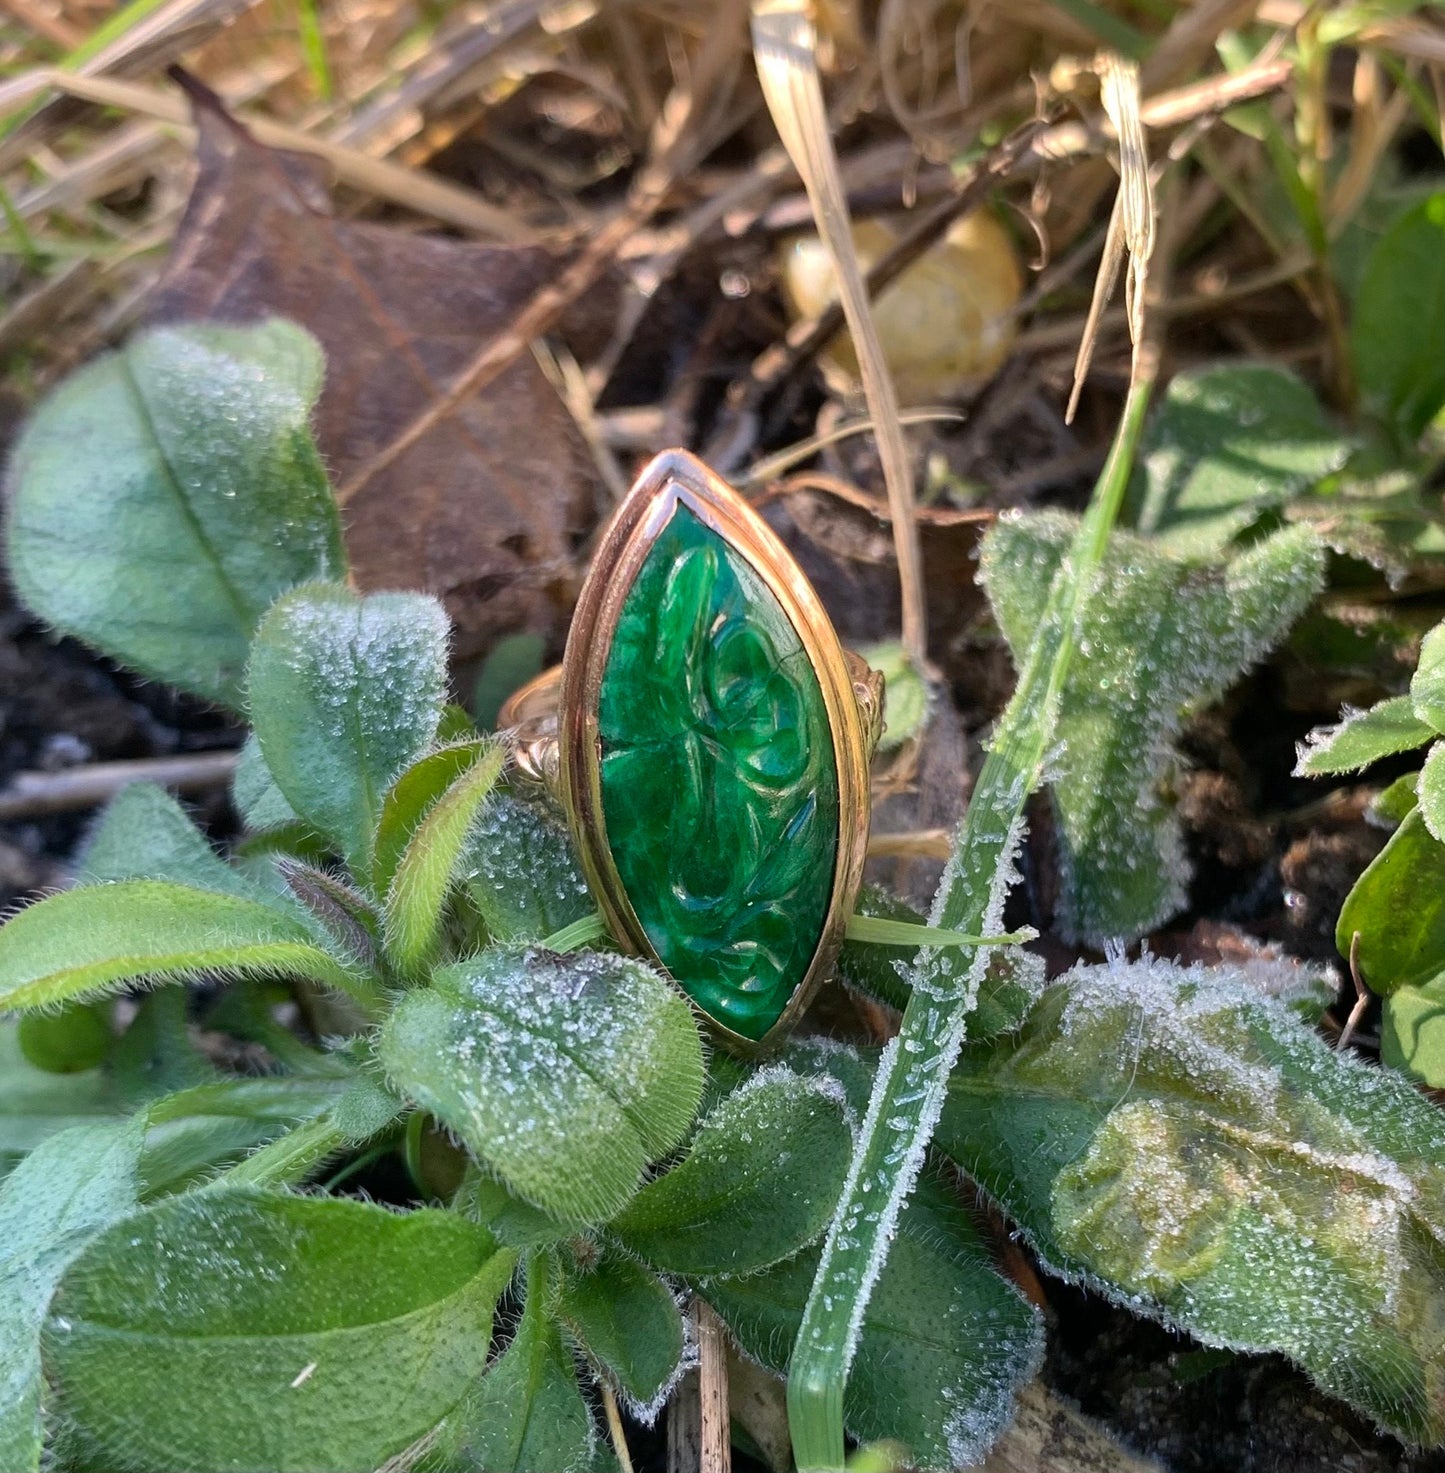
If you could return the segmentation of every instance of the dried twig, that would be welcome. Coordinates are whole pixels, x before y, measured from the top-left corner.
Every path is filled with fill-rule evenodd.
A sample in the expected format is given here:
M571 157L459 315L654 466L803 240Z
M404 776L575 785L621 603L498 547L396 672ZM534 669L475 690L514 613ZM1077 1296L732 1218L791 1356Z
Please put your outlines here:
M236 751L218 751L181 756L90 764L49 772L20 772L0 794L0 822L27 819L54 813L86 809L102 805L131 783L144 780L185 792L221 788L232 778L238 758Z
M857 355L864 394L870 408L889 504L902 596L902 644L919 665L926 657L926 611L921 555L914 511L913 474L900 424L896 391L872 317L867 290L854 245L844 191L829 129L818 66L816 32L801 0L754 0L752 29L758 74L779 134L807 190L820 236L830 256L839 285L839 296Z

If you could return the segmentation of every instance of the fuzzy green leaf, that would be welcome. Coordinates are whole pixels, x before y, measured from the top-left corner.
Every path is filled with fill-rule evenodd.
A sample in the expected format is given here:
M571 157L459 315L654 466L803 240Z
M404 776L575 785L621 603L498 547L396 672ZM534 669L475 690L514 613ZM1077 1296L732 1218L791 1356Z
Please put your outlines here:
M276 320L245 328L198 325L154 330L76 372L46 400L21 439L11 468L7 536L11 573L23 601L55 627L85 640L135 670L238 710L242 703L242 678L251 636L264 610L287 588L312 579L341 577L346 569L337 513L308 423L324 374L320 349L308 333Z
M530 1265L524 1313L511 1343L471 1393L442 1424L434 1451L428 1455L425 1466L437 1473L584 1473L592 1464L596 1435L591 1415L578 1387L575 1366L550 1313L545 1259L534 1259Z
M404 975L417 975L433 957L440 937L447 898L457 880L473 822L500 775L505 757L504 749L495 743L478 743L472 763L430 804L413 828L386 890L385 931L387 948L393 962Z
M637 1417L651 1424L680 1372L684 1348L682 1317L671 1290L656 1275L623 1254L607 1253L588 1268L566 1272L561 1283L557 1314L594 1362L606 1371Z
M444 704L448 624L440 604L428 597L410 594L375 594L363 598L338 585L315 584L294 590L274 604L257 629L249 671L250 713L265 763L287 803L305 820L338 845L358 878L369 875L373 841L386 792L397 777L434 739Z
M94 1234L135 1208L137 1162L143 1135L143 1120L78 1126L49 1138L0 1185L0 1465L10 1473L30 1473L40 1467L44 1392L40 1350L41 1330L52 1293L67 1265Z
M594 905L564 825L539 802L526 800L509 793L500 793L483 809L473 829L469 850L468 891L493 940L503 942L540 941L594 912Z
M1435 730L1415 716L1408 696L1386 699L1365 711L1346 708L1338 725L1317 728L1299 748L1295 776L1313 776L1357 772L1385 757L1414 749L1433 739Z
M456 1405L487 1353L492 1311L516 1261L510 1251L496 1251L484 1231L453 1214L425 1210L400 1215L360 1201L276 1195L253 1189L219 1188L164 1201L93 1240L67 1272L52 1305L43 1350L60 1409L99 1463L207 1472L220 1468L274 1472L375 1468L426 1434Z
M103 810L80 853L77 864L79 879L86 884L141 878L169 880L192 887L254 897L239 876L219 856L176 799L164 789L147 781L126 786Z
M1377 242L1367 259L1354 306L1351 341L1355 372L1365 399L1394 422L1408 439L1418 439L1445 402L1445 360L1438 348L1445 339L1445 193L1436 193L1400 217Z
M1216 697L1242 672L1269 652L1313 598L1322 578L1323 551L1311 530L1291 527L1258 543L1219 566L1180 560L1135 537L1115 535L1104 560L1087 636L1070 667L1061 700L1051 793L1058 818L1062 865L1058 923L1066 936L1093 942L1144 935L1186 904L1189 872L1180 826L1161 792L1184 711ZM1016 659L1023 660L1043 612L1051 583L1074 535L1076 522L1063 514L1046 513L998 521L983 544L981 577Z
M1418 664L1411 682L1410 698L1416 717L1431 726L1433 730L1445 735L1445 623L1440 623L1427 632L1422 641Z
M99 995L142 980L171 981L206 975L237 977L293 976L310 978L343 990L365 989L365 978L321 948L305 924L261 902L160 881L135 880L75 888L39 901L23 909L0 930L0 1009L23 1010Z
M473 739L444 745L418 759L400 774L386 795L378 821L373 850L372 880L378 895L385 896L408 845L419 824L447 790L493 748L488 743Z
M346 1078L304 1079L282 1075L245 1078L226 1078L198 1085L154 1100L147 1110L148 1127L140 1170L144 1197L151 1198L190 1187L293 1127L314 1119L335 1105L349 1086Z
M1349 957L1354 935L1359 933L1358 969L1371 990L1387 996L1402 987L1422 987L1445 975L1445 846L1431 834L1418 807L1411 811L1355 884L1343 905L1336 929L1336 944L1342 956Z
M265 763L255 732L248 733L241 749L232 782L232 800L247 830L273 830L300 823L298 816L281 792Z
M1417 781L1417 800L1420 813L1427 828L1436 840L1445 842L1445 740L1434 744L1427 754Z
M1036 1370L1043 1345L1039 1318L1018 1292L995 1272L968 1216L939 1183L925 1178L901 1213L896 1236L865 1315L844 1397L844 1423L859 1441L893 1441L908 1449L908 1466L926 1470L951 1470L977 1464L1011 1419L1014 1395ZM784 1374L816 1268L816 1250L809 1250L759 1275L711 1280L700 1289L747 1354L778 1374Z
M1267 364L1236 364L1176 374L1147 427L1135 477L1141 490L1137 529L1177 553L1208 553L1220 549L1268 509L1281 506L1344 463L1350 442L1332 425L1313 390L1293 373Z
M699 1126L686 1159L642 1190L608 1228L627 1250L665 1272L696 1276L751 1273L789 1257L821 1235L831 1217L851 1157L852 1139L838 1085L823 1076L804 1078L785 1069L771 1069L754 1076L717 1106Z
M435 988L405 995L379 1034L378 1056L394 1086L458 1134L476 1159L526 1201L573 1227L608 1220L635 1194L645 1165L678 1145L696 1113L703 1082L702 1046L689 1009L678 993L640 961L588 952L564 957L536 950L515 952L493 949L472 961L443 968L434 975Z
M1445 1117L1401 1078L1334 1051L1237 968L1184 969L1162 961L1075 968L1045 993L1016 1037L965 1048L935 1140L995 1198L1054 1271L1090 1282L1131 1307L1215 1345L1283 1352L1317 1381L1408 1440L1445 1439L1445 1347L1435 1329L1445 1312Z

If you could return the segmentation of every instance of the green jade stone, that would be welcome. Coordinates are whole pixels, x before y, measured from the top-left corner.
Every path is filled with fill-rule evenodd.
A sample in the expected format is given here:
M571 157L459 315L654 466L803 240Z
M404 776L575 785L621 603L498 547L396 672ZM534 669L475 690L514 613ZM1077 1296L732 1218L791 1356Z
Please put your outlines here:
M759 1040L774 1026L809 967L822 935L834 881L839 831L838 777L829 720L816 674L796 631L773 593L728 542L680 504L649 552L623 604L604 672L599 707L602 804L611 853L632 908L658 957L703 1012L744 1038Z

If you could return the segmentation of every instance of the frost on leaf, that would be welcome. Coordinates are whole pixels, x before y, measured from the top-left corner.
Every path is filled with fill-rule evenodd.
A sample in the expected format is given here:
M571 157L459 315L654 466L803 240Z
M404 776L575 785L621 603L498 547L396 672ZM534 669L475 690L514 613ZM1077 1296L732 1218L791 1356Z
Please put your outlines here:
M1014 1038L966 1047L936 1139L1000 1202L1052 1269L1211 1344L1285 1353L1322 1385L1406 1439L1445 1441L1445 1348L1436 1328L1445 1316L1445 1118L1401 1078L1333 1051L1236 968L1201 969L1149 960L1075 969L1048 990Z
M1222 563L1187 562L1132 536L1113 538L1063 692L1057 725L1062 744L1052 768L1050 789L1058 820L1062 875L1057 923L1067 937L1092 942L1144 934L1183 908L1190 871L1179 825L1162 790L1175 758L1172 745L1187 710L1213 699L1276 644L1314 597L1322 576L1323 550L1310 530L1290 527ZM1049 587L1074 534L1075 520L1060 513L998 521L983 544L981 577L1015 658L1022 660L1041 618Z
M1042 1347L1040 1319L1018 1292L995 1272L966 1212L941 1182L925 1176L899 1217L897 1231L868 1307L844 1394L844 1426L859 1441L892 1441L908 1449L908 1466L924 1470L949 1470L977 1464L1011 1420L1015 1393L1036 1371ZM817 1267L818 1250L809 1249L760 1274L710 1280L698 1286L745 1353L779 1375L785 1371Z
M537 949L512 951L494 948L475 960L442 968L434 974L435 989L417 989L403 998L379 1035L378 1056L393 1085L455 1132L481 1166L501 1178L517 1196L572 1227L605 1221L620 1211L637 1191L645 1165L676 1147L691 1123L702 1093L703 1065L700 1039L687 1004L660 976L638 960L586 952L565 957Z
M495 794L473 824L465 870L469 892L493 940L505 942L542 940L595 909L564 826L540 803L509 793Z

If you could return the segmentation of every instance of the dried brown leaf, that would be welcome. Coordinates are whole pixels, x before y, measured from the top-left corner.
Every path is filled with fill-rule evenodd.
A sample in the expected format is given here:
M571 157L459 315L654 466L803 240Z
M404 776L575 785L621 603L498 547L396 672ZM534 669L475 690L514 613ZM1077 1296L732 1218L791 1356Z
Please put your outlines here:
M308 327L324 347L329 368L315 428L334 483L342 486L439 397L448 382L558 268L553 258L538 248L487 245L419 235L383 225L342 221L330 214L325 167L313 158L268 150L213 105L197 106L199 176L151 308L153 320L209 319L244 322L279 313ZM464 398L385 468L363 483L344 511L348 546L359 586L420 588L442 597L458 627L458 654L474 653L501 632L524 628L555 635L570 605L577 575L576 544L595 519L594 469L571 416L530 355L523 355L480 394Z

